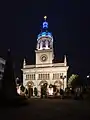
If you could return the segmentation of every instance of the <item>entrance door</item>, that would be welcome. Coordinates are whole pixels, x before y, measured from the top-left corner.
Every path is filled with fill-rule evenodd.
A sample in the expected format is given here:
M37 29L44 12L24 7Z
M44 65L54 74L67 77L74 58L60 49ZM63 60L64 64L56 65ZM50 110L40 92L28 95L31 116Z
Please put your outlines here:
M46 98L47 96L47 83L43 83L45 84L41 85L41 97L43 97L43 94Z
M33 97L33 88L32 87L28 87L28 96L30 99L32 95Z

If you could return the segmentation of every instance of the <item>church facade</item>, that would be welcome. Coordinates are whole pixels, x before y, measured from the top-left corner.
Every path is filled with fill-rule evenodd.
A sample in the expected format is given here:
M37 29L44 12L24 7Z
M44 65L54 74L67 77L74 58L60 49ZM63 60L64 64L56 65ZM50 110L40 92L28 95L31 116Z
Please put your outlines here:
M63 63L54 63L54 55L53 42L53 38L52 33L48 31L48 22L46 21L46 17L45 15L44 20L42 27L42 30L38 36L37 39L37 43L35 52L36 60L35 65L27 65L25 59L24 60L23 67L22 72L23 70L23 85L27 88L31 87L33 91L34 91L34 88L37 88L38 94L39 97L41 94L41 86L45 83L47 83L47 91L49 91L49 86L51 85L55 85L59 91L61 87L64 91L67 86L67 73L69 66L68 68L67 63L66 56L64 56L64 58ZM34 92L33 93L34 96Z

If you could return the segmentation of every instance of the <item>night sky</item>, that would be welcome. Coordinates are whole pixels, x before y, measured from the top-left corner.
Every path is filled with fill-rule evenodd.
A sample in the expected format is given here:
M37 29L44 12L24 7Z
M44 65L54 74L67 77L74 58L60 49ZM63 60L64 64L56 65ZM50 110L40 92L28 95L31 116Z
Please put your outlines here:
M59 62L62 61L65 54L67 55L68 63L70 66L69 72L72 73L80 73L83 77L83 75L86 76L90 71L90 11L89 0L82 1L76 0L41 0L37 0L37 2L34 0L29 0L29 2L21 1L22 2L12 1L5 1L1 3L0 4L0 56L6 59L7 51L8 48L12 49L11 50L15 65L15 71L17 76L20 76L20 68L22 68L23 57L24 58L25 57L28 64L34 64L35 62L35 58L34 49L35 51L37 41L36 40L41 28L42 23L44 19L42 18L46 15L49 16L47 20L49 24L49 31L52 32L54 39L55 62Z

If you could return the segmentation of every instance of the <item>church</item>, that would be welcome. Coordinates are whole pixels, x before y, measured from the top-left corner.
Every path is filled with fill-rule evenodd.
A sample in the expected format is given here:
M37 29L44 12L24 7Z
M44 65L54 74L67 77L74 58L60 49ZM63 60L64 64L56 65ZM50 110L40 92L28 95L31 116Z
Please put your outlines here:
M29 88L29 87L32 88L32 96L34 96L34 88L37 88L38 94L39 97L41 94L41 86L46 83L47 83L47 90L50 94L49 86L54 84L59 91L61 87L64 91L67 86L67 73L69 66L67 64L66 56L65 54L64 59L62 63L54 63L54 55L55 57L54 53L53 42L53 38L52 33L48 31L48 27L47 16L44 16L44 21L42 25L42 29L40 33L39 33L37 37L37 41L35 53L35 65L27 65L25 59L24 59L22 71L23 71L23 83L24 87ZM53 92L52 93L53 95Z

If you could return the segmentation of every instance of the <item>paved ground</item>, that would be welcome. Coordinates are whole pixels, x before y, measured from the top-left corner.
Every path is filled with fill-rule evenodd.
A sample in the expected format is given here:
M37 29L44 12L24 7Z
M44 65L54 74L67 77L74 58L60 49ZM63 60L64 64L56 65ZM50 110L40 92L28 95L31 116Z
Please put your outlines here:
M90 120L90 103L83 101L68 100L52 99L32 99L31 98L30 103L28 106L24 106L16 108L10 108L4 109L0 109L0 120L8 120L6 119L11 120L61 120L59 119L66 120Z

